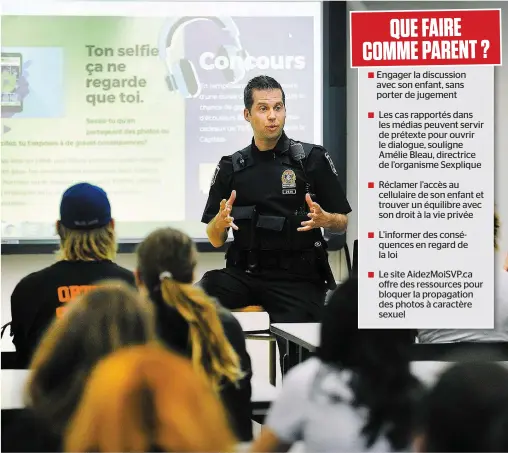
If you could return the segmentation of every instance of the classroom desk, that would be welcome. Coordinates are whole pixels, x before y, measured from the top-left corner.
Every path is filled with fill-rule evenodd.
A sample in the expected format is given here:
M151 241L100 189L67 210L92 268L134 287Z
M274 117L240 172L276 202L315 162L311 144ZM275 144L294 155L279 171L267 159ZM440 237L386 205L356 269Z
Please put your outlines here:
M320 323L275 323L270 325L270 330L274 336L284 339L288 345L285 349L290 352L289 343L292 343L298 346L297 351L297 357L288 357L288 365L293 366L304 361L305 352L313 353L319 344L320 338ZM284 377L288 367L286 365L282 371L282 377Z
M273 334L294 343L303 348L311 352L314 352L320 341L320 323L275 323L271 325L270 329Z
M2 369L1 376L1 410L21 409L25 407L23 396L29 374L29 370L19 369ZM257 379L254 377L251 382L252 388L251 406L253 419L257 420L264 416L268 410L273 400L275 400L280 390L263 379Z
M443 343L423 344L415 343L410 351L411 356L412 368L427 379L429 371L433 377L436 369L442 369L442 366L457 361L485 361L508 362L508 343L467 343ZM314 352L319 345L320 339L320 323L275 323L269 328L274 335L298 346L298 352L297 357L289 357L288 362L293 366L302 362L306 356ZM282 374L283 378L288 369L284 369Z
M24 393L29 374L29 370L13 369L2 369L1 376L1 409L21 409L25 407L24 400Z

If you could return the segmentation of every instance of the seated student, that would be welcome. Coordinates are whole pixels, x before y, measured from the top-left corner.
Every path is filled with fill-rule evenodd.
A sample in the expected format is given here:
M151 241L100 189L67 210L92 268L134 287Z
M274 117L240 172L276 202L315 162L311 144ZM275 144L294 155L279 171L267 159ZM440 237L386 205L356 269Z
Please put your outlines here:
M245 338L241 326L234 316L210 297L201 288L192 285L197 257L197 252L192 239L180 231L170 228L154 230L137 248L137 262L136 279L141 290L148 293L156 308L156 322L158 335L169 347L191 357L196 370L209 378L220 393L227 410L236 435L243 443L252 440L251 399L251 379L252 375L250 358L246 348Z
M471 362L457 364L444 371L422 402L419 415L419 422L417 426L414 445L416 451L420 453L441 452L468 452L507 451L497 449L498 444L494 444L492 436L508 405L508 369L501 364L484 362Z
M11 296L12 333L18 364L22 367L28 367L32 354L45 330L55 317L61 315L69 303L76 295L91 289L97 280L108 279L119 279L134 285L134 277L132 272L114 263L117 248L114 225L109 201L107 195L101 188L85 183L79 183L66 190L61 200L60 209L60 220L55 224L60 238L60 247L58 253L58 260L55 264L27 276L18 283Z
M321 341L315 357L311 357L291 370L283 382L281 394L272 404L259 438L252 445L251 452L286 452L296 441L303 441L305 452L361 452L372 451L387 452L407 449L411 445L412 421L415 407L421 388L420 382L410 372L409 351L415 337L410 330L358 329L358 283L356 279L350 279L337 288L331 296L322 316Z
M157 341L155 330L153 309L151 305L141 298L138 292L125 282L100 282L101 286L85 294L78 296L61 318L55 319L42 338L33 358L26 394L26 409L19 417L15 417L2 434L2 451L38 452L45 451L50 452L61 451L61 436L81 397L88 375L98 361L110 353L126 346L141 345Z
M65 451L72 452L172 452L232 452L236 446L237 442L228 424L227 416L222 404L208 382L197 374L189 360L162 347L153 345L125 348L105 358L98 364L88 380L82 399L66 431L65 442Z
M495 313L494 317L495 325L495 329L429 329L419 330L418 337L420 343L440 343L463 342L508 342L508 275L506 266L508 259L502 267L498 261L500 257L496 256L495 265L494 309ZM495 212L494 217L494 247L497 253L499 249L498 244L498 236L500 225L499 215Z
M498 452L508 452L508 407L506 407L502 414L500 414L498 418L494 420L489 430L489 441L488 448L483 451Z

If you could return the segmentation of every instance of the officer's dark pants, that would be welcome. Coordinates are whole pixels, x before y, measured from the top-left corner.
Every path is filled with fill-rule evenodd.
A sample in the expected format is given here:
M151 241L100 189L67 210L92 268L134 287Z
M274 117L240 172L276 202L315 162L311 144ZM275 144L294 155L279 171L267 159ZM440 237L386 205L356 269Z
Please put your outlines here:
M220 269L206 272L198 284L211 296L217 298L222 305L231 310L245 307L251 305L262 305L269 315L271 323L312 322L321 322L321 314L327 289L322 285L307 281L299 280L295 281L280 279L275 280L254 274L250 274L241 269L233 268ZM277 338L282 370L286 371L296 364L289 361L289 357L297 357L297 346L291 343L288 351L287 342Z

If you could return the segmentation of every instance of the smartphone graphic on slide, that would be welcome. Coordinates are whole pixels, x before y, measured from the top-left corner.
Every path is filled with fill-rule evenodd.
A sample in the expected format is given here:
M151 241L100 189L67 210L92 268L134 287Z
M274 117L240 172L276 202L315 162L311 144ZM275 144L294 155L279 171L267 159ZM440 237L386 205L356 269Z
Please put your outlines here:
M20 78L22 73L22 55L19 53L1 53L1 106L2 110L15 113L20 113L23 109L23 101L18 91Z

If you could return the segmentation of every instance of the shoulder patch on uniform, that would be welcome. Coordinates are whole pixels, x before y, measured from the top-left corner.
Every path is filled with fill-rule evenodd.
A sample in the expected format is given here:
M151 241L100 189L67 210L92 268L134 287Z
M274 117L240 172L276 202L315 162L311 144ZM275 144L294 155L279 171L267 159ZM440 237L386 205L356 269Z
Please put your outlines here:
M220 170L220 165L217 165L217 166L214 172L211 182L210 186L213 186L216 180L218 174Z
M333 173L337 176L338 176L338 174L335 167L332 159L328 152L326 150L325 154L324 154L329 163L331 169Z

